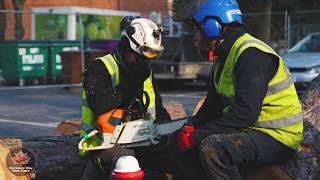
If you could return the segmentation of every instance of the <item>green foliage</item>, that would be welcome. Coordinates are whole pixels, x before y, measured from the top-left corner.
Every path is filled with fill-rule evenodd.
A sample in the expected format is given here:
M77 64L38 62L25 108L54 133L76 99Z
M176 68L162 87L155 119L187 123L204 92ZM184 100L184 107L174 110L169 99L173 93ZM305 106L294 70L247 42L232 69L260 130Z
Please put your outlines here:
M98 32L97 37L97 39L107 39L108 38L107 34L105 30L101 30L101 28Z
M98 32L98 28L96 24L94 23L90 23L87 28L87 35L89 39L95 39L97 36Z

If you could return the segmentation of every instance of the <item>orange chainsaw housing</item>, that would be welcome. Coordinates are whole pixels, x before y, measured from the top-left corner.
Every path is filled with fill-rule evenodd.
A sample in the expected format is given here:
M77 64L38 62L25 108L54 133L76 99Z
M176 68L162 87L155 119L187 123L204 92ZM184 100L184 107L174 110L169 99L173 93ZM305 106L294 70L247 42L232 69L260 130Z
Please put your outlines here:
M114 130L116 125L120 124L125 114L125 109L116 108L99 116L97 120L97 128L104 133L110 133L112 134Z

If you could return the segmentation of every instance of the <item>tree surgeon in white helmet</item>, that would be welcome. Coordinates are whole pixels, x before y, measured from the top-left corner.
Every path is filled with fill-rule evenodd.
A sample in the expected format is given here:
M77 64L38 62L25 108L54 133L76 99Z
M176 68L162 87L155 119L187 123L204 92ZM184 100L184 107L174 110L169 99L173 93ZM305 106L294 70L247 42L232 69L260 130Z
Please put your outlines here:
M124 17L121 22L120 27L123 36L114 54L109 54L91 61L83 75L83 82L84 92L82 97L84 103L82 107L81 137L84 137L96 128L95 125L97 117L116 108L121 108L125 109L130 106L139 108L143 103L148 102L145 109L153 120L157 121L170 120L170 116L162 105L162 101L160 96L156 89L153 79L150 67L150 61L160 56L163 50L161 40L164 29L159 27L153 22L145 18L131 17ZM89 156L97 166L97 171L92 173L92 176L83 179L106 179L110 178L111 173L114 167L116 160L122 156L129 155L136 156L139 161L142 156L147 159L152 156L150 153L156 150L156 146L148 149L143 148L142 150L136 149L135 150L117 147L111 149L92 152L80 151L80 156ZM88 146L95 143L95 139L91 138L87 141ZM142 162L142 168L148 163Z

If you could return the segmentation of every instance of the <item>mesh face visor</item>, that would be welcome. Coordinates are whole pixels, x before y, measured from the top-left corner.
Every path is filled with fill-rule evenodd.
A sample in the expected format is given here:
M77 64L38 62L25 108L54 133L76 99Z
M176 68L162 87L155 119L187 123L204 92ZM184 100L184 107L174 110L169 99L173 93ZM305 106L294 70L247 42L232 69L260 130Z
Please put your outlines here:
M188 18L194 14L195 14L198 9L202 4L207 2L207 0L188 0L191 2L187 2L180 0L178 0L177 3L177 4L174 10L173 16L173 20L176 21L188 21Z
M162 54L163 50L164 49L162 45L161 46L159 49L153 49L146 46L141 47L141 51L144 56L149 59L153 59L157 58Z

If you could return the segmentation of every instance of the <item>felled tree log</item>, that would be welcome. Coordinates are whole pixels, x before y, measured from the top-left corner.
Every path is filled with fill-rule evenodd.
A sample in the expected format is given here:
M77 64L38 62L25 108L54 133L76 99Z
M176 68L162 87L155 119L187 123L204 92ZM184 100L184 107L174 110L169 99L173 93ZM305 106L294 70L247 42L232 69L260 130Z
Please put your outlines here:
M32 178L43 180L54 180L58 179L61 180L80 179L82 176L88 161L88 159L79 157L77 143L78 145L79 138L80 120L75 119L61 122L57 127L56 131L58 135L69 135L67 136L39 137L27 138L8 138L0 137L0 180L4 179L9 180L24 180ZM36 171L29 176L22 176L18 177L9 172L6 166L6 158L9 152L9 149L22 147L22 145L28 147L34 151L37 157ZM180 103L171 101L164 104L165 109L166 108L172 119L178 119L186 116L186 112Z
M320 179L320 126L320 76L319 76L311 82L311 84L305 92L301 97L301 101L303 106L304 122L304 135L302 143L298 154L291 161L281 167L288 173L288 174L296 179L302 179L300 180L309 179Z
M0 178L5 177L11 180L11 179L22 180L31 178L29 177L15 177L6 170L5 165L5 160L6 154L10 148L24 145L29 147L36 153L37 159L37 163L36 170L33 176L36 179L54 180L53 179L65 180L70 179L79 179L83 173L88 159L78 157L77 151L78 136L58 136L54 137L17 138L0 138ZM297 179L301 180L308 179L320 179L320 171L319 167L320 163L320 85L320 77L319 77L313 81L313 82L301 99L304 109L304 121L305 125L304 130L304 138L300 150L294 158L285 164L279 165L266 166L255 171L246 179L282 179Z
M31 175L38 179L44 180L57 179L61 180L74 179L79 179L81 176L87 162L87 158L80 158L78 154L77 143L80 137L76 136L58 136L54 137L45 137L23 138L0 138L0 150L1 164L2 170L5 174L6 179L10 180L14 180L16 177L9 172L6 167L6 158L8 153L8 149L20 147L23 145L28 147L33 150L36 155L37 162L34 175ZM29 179L26 177L18 177L21 179Z

